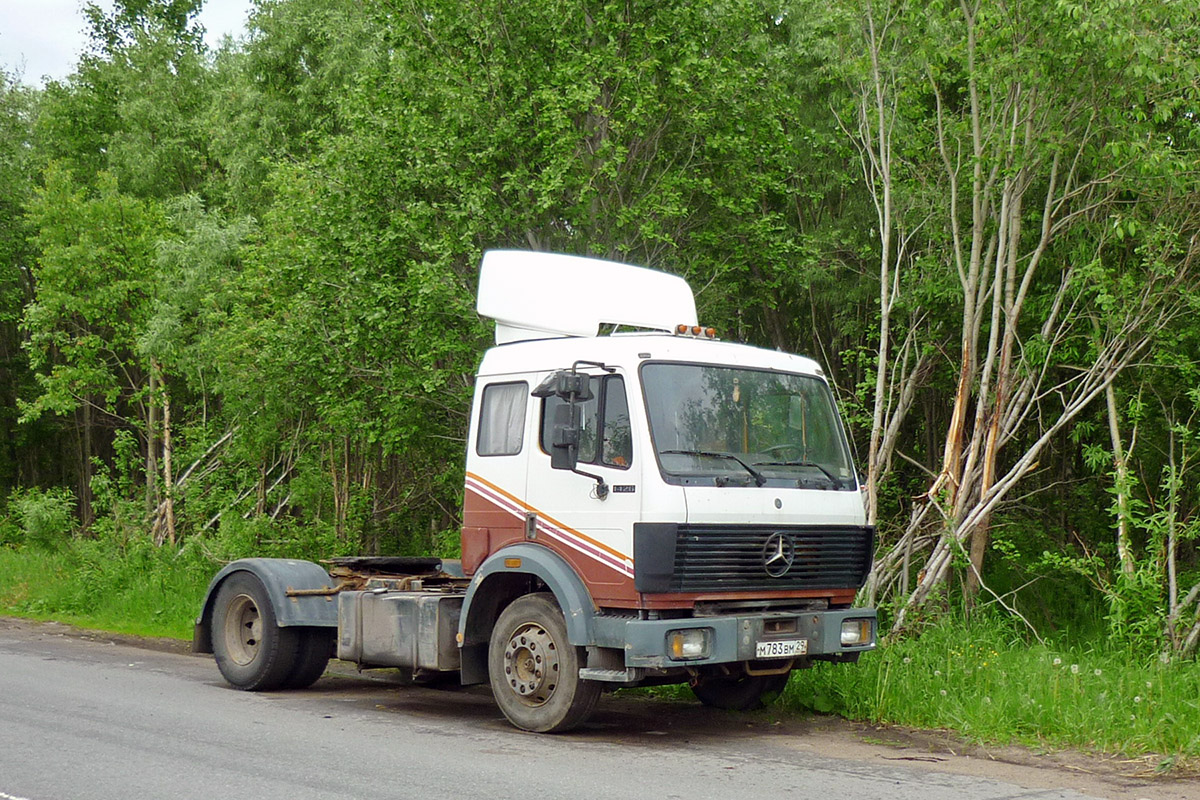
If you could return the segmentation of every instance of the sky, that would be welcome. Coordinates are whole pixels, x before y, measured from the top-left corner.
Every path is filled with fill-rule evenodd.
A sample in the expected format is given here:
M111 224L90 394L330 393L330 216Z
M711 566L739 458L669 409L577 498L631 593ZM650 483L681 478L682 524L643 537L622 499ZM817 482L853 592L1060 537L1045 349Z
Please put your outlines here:
M60 81L71 73L86 45L85 24L81 11L85 0L0 0L0 68L10 75L20 74L24 83L35 86L43 85L43 75ZM244 32L245 24L253 0L206 0L198 21L206 28L206 42L214 48L225 33L238 39ZM96 0L99 5L107 10L112 8L112 0Z

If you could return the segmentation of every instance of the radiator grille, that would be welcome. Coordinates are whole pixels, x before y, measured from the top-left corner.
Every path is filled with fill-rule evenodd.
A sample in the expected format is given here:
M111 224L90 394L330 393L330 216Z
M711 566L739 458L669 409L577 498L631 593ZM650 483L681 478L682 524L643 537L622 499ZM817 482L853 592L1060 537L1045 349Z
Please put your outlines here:
M681 592L861 588L870 569L874 545L874 528L858 526L759 526L737 525L681 525L678 529L670 591ZM778 557L770 567L777 577L768 572L767 560L779 553L782 538L784 561L790 555L790 565L780 574L783 563Z

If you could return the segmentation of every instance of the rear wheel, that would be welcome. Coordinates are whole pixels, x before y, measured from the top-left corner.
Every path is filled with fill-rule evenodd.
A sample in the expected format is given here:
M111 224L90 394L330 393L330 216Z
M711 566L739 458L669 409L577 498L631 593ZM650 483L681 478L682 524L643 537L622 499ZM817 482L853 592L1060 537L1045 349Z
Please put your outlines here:
M301 689L309 687L323 675L332 654L335 634L332 628L317 627L296 628L299 637L296 658L292 671L280 686L286 689Z
M742 675L738 676L720 675L703 676L690 686L692 691L701 702L708 706L725 710L747 711L758 708L775 699L787 684L789 673L778 675Z
M497 704L508 720L516 727L535 732L562 732L581 725L595 708L601 688L599 683L578 678L583 649L569 644L563 615L551 594L540 593L519 597L501 613L491 635L488 656L489 678Z
M267 591L259 579L248 572L235 572L222 583L215 600L212 631L214 657L222 676L235 688L251 691L265 691L283 687L297 667L301 632L293 628L280 628Z

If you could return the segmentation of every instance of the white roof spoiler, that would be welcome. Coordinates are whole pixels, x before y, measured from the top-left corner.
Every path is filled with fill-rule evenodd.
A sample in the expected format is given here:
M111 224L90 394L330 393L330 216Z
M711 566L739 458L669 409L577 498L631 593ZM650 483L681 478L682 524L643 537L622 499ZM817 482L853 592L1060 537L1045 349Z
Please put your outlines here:
M670 332L679 324L697 325L694 296L687 282L676 275L605 260L540 252L506 250L485 251L482 259L477 305L478 314L496 320L496 344L533 339L598 335L601 324L612 324Z

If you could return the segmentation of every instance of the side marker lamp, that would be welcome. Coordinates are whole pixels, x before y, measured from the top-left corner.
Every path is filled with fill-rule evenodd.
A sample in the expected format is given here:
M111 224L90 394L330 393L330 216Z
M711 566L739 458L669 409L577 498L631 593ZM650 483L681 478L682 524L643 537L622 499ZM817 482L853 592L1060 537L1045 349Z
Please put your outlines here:
M712 327L706 327L698 325L690 325L682 323L675 326L674 331L675 335L691 336L697 338L701 338L716 339L716 330Z

